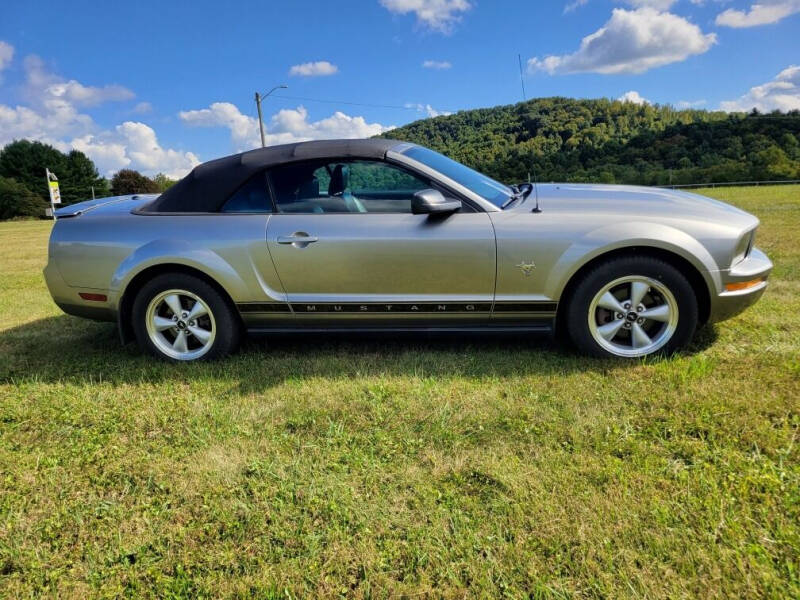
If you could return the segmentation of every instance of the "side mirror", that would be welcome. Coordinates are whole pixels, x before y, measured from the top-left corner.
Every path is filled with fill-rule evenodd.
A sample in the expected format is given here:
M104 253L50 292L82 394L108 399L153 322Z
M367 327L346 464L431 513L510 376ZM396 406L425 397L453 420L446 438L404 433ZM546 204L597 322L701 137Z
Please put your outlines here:
M436 214L451 213L460 209L462 205L461 201L456 199L446 199L440 191L433 189L425 189L415 193L411 202L412 214Z

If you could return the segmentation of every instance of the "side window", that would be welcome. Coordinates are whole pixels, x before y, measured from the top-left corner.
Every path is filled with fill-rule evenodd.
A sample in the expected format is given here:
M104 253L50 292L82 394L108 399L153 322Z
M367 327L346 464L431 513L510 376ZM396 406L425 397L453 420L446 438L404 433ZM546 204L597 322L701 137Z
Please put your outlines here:
M353 190L359 191L362 195L367 196L371 194L390 193L401 195L405 193L413 193L430 186L427 182L399 168L384 163L368 162L355 162L350 165L350 185Z
M411 200L415 192L431 187L430 182L393 165L377 161L344 161L305 163L288 165L271 170L270 177L278 211L288 213L411 213Z
M230 197L225 203L222 208L222 212L231 213L265 213L272 212L272 204L269 197L267 185L264 173L260 173L249 180L236 191Z
M319 190L328 190L330 185L331 176L328 165L323 165L318 168L314 171L313 176L317 179L319 186Z
M351 164L350 169L349 184L351 192L364 208L365 212L394 213L411 213L411 201L414 194L418 191L431 187L429 182L395 166L377 162L358 161Z
M283 213L305 213L348 212L345 210L337 211L327 195L330 180L330 176L324 164L318 162L291 164L271 169L269 175L275 200L277 211Z

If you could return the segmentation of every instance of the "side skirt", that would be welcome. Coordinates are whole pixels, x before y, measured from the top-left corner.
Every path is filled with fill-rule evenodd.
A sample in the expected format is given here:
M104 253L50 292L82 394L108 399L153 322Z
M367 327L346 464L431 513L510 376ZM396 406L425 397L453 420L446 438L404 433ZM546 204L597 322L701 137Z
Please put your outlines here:
M458 333L481 334L518 333L533 333L550 334L554 331L552 321L534 324L530 323L517 326L496 326L454 327L340 327L268 327L248 328L247 333L253 335L287 333L312 333L316 334L325 333L395 333L399 332L408 333Z
M240 303L236 306L242 315L293 313L320 317L311 321L278 319L273 323L254 324L246 328L249 334L316 333L388 333L397 332L420 333L465 333L472 334L533 333L550 334L554 333L557 302L502 302L446 303L421 302L413 303ZM487 318L475 324L465 323L463 319L459 323L425 324L424 317L413 323L383 319L375 322L374 317L378 315L402 315L465 314L483 313ZM325 318L337 314L353 315L345 322ZM374 319L362 321L358 314Z
M241 314L250 313L260 314L269 313L322 314L353 313L360 314L455 314L488 313L495 315L519 314L535 318L555 315L558 303L550 301L535 301L531 302L397 302L390 303L376 302L359 303L351 302L331 303L327 302L291 303L237 303L237 307Z

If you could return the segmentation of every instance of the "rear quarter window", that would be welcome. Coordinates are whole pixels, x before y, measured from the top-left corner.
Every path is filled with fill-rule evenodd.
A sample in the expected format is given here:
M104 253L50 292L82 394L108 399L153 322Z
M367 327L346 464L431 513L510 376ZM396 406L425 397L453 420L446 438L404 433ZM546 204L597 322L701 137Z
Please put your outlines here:
M261 173L256 175L249 180L230 196L223 206L220 212L231 213L268 213L272 212L272 203L269 195L265 173Z

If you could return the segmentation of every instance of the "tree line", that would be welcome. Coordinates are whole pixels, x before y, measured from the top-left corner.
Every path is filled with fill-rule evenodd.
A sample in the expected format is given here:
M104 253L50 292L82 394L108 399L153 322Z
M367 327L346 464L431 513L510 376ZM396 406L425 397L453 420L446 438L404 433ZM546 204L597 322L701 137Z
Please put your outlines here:
M758 114L713 112L702 110L677 110L669 106L640 105L606 99L582 100L555 97L536 99L513 105L467 111L420 121L389 131L381 136L422 144L432 148L504 182L512 183L526 180L529 174L543 181L589 182L658 185L689 183L715 183L736 181L800 179L800 112Z
M506 183L525 181L529 175L543 181L589 182L660 185L761 180L800 179L800 110L787 113L729 113L700 110L676 110L670 106L642 105L605 99L583 100L556 97L536 99L517 104L474 110L418 121L385 133L384 137L419 143L432 148ZM175 182L161 174L151 178L125 168L108 180L100 176L93 162L79 150L64 153L45 143L19 140L0 149L0 220L21 216L42 216L49 203L44 171L45 166L58 175L64 205L90 199L92 187L96 196L162 192Z
M163 191L176 182L160 173L151 178L131 169L120 170L109 180L100 176L94 163L82 152L75 150L65 153L50 145L35 141L19 140L6 145L0 152L0 220L18 217L42 217L49 206L49 193L45 177L45 167L57 175L63 206L91 199L93 188L95 197L100 197L140 193L157 193Z

